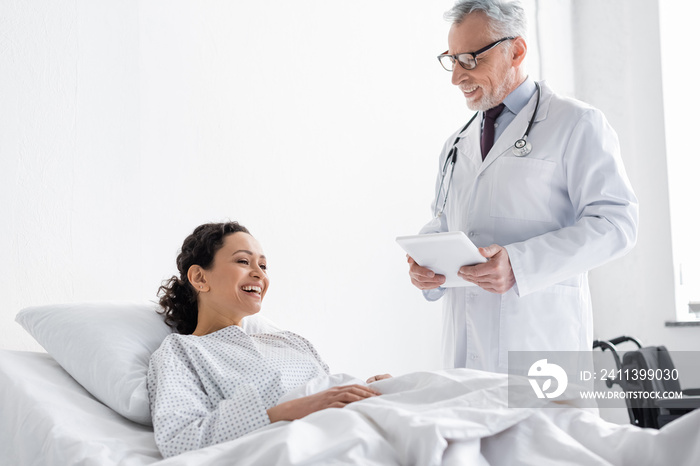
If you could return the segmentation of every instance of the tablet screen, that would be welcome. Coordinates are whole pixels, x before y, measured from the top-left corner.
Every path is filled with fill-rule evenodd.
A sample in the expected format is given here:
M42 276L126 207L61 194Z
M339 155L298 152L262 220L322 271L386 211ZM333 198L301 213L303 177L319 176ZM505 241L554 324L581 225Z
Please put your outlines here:
M418 264L446 277L446 282L441 286L446 287L477 286L461 278L457 274L461 266L482 263L488 261L479 252L477 248L462 231L448 232L396 237L396 241Z

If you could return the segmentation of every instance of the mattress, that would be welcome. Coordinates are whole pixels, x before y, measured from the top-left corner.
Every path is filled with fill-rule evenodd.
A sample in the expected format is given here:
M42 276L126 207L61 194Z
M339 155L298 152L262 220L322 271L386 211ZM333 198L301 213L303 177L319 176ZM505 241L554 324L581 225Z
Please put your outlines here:
M62 466L71 465L108 465L139 466L152 464L162 459L154 440L152 428L129 421L95 399L48 355L44 353L2 350L0 354L0 400L2 404L0 422L0 463L10 465Z

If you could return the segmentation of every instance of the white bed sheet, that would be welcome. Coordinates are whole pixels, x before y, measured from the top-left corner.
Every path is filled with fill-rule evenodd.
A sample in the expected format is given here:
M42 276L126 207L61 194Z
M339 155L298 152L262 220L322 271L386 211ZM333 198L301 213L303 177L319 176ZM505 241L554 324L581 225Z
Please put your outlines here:
M155 444L151 428L131 422L95 399L52 359L48 354L40 353L2 350L0 357L0 464L18 466L116 465L131 466L141 466L154 463L162 459Z
M277 423L238 439L164 460L159 456L150 428L128 421L97 401L83 389L46 354L0 351L0 463L16 466L113 465L135 466L152 464L160 466L209 465L310 465L314 464L403 465L491 465L532 464L619 465L700 464L700 443L696 440L700 427L700 410L685 416L659 431L607 423L589 412L576 408L542 408L512 409L507 407L507 380L503 375L465 370L414 373L372 384L385 395L353 404L343 409L323 410L298 421Z
M657 466L664 464L696 466L700 463L700 444L697 440L700 423L700 411L687 415L660 430L638 428L631 425L622 426L604 421L590 411L573 407L512 409L507 407L507 378L502 375L464 369L460 370L415 373L372 384L386 395L351 404L342 410L331 409L318 412L295 422L266 428L243 438L164 460L158 466L181 466L195 464L214 466L230 465L233 457L236 465L249 466L263 464L294 465L330 464L446 466L467 465L574 465L578 466L639 465Z

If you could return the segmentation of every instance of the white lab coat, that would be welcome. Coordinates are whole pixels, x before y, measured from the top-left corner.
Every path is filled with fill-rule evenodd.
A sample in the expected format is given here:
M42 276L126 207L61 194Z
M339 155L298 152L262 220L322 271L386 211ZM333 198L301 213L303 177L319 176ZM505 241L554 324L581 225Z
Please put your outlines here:
M524 134L535 107L536 93L500 136L482 164L480 150L481 116L477 117L457 145L459 152L452 185L444 214L426 225L420 233L462 230L479 247L496 243L507 248L517 285L503 295L493 294L475 286L432 290L424 293L427 299L434 300L443 296L443 360L447 367L465 367L500 372L508 372L508 351L539 351L590 350L592 343L592 314L587 271L624 254L636 243L638 204L622 164L617 136L601 112L581 102L555 95L545 83L542 87L541 101L529 138L533 151L525 157L515 157L512 152L513 143ZM439 188L442 167L456 137L457 132L447 140L440 157L436 193Z

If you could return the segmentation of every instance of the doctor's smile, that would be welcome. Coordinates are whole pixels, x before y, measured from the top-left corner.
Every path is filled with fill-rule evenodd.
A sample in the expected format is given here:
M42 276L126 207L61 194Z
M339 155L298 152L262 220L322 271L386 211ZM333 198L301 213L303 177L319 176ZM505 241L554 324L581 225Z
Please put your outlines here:
M460 86L460 88L467 98L468 97L472 97L475 92L481 87L479 86L474 86L466 87Z

